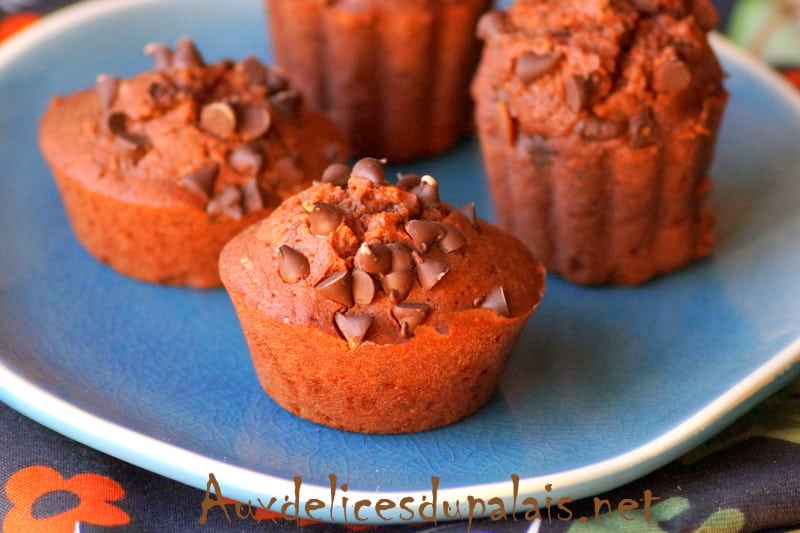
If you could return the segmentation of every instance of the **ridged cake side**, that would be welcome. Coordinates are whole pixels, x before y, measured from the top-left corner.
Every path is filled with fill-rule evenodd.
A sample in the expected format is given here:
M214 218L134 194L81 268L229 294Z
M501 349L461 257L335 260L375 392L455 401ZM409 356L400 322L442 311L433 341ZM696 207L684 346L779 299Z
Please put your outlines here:
M707 12L697 13L702 2L666 2L650 14L630 2L531 2L522 0L507 13L493 12L481 21L481 34L488 44L473 89L482 150L500 224L520 237L551 271L580 284L616 283L633 285L678 268L709 253L713 246L713 216L705 199L712 188L708 173L727 96L722 84L722 71L705 37L713 18Z
M377 2L371 1L322 2L318 0L265 0L268 13L276 60L303 92L311 106L326 113L348 133L357 154L388 158L394 162L442 152L472 131L473 117L468 87L478 61L480 46L474 35L477 20L491 5L491 0Z

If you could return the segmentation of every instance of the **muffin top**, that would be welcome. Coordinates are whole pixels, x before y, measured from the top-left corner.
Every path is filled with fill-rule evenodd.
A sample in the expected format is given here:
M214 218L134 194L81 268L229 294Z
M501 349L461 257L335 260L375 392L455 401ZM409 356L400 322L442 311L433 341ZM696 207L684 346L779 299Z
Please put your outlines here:
M385 10L387 11L412 7L417 8L421 7L425 8L433 6L443 6L465 4L485 3L485 0L322 0L322 4L344 10L357 12L367 10Z
M721 68L706 39L706 33L717 24L717 13L708 0L519 0L506 11L493 11L483 16L477 31L486 44L485 55L473 88L473 96L503 102L521 133L549 138L565 136L576 130L587 141L600 141L630 135L631 145L642 145L652 141L652 114L671 115L673 122L701 113L704 99L708 94L723 93Z
M54 99L43 118L40 137L44 154L57 168L95 190L152 206L190 203L206 210L210 215L236 219L253 210L276 206L282 199L306 187L330 162L345 160L348 151L341 131L325 118L307 110L298 91L291 87L285 75L250 56L239 62L228 60L207 64L191 40L182 37L173 49L161 44L148 44L144 52L154 59L153 69L125 80L100 74L94 88Z
M266 316L291 324L313 327L346 340L352 349L362 343L387 344L402 343L413 337L417 328L432 328L441 335L449 335L448 322L458 316L479 320L511 320L530 315L544 292L544 270L519 240L474 216L474 204L457 209L440 200L438 184L432 176L400 175L397 184L386 183L382 161L365 157L352 168L339 164L329 166L318 183L285 201L269 217L244 231L226 246L220 260L221 275L226 288L250 298Z

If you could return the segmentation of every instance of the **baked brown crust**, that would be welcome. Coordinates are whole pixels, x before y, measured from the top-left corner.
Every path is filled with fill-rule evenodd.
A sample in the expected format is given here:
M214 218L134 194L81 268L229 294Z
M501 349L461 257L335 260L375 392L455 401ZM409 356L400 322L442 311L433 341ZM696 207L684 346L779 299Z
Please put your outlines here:
M544 292L544 269L518 239L481 220L474 221L415 186L404 188L368 180L355 174L344 184L320 183L285 201L270 217L248 228L226 245L220 257L220 273L237 311L261 385L273 399L292 413L322 424L351 431L385 433L419 431L451 423L475 411L490 398L523 325L538 304ZM320 203L339 211L342 216L332 219L336 228L322 235L313 220ZM374 296L362 297L354 279L367 269L375 288ZM410 273L408 291L395 291L394 275ZM350 282L327 284L332 275L347 271ZM308 261L286 261L287 246ZM428 175L421 183L436 184Z
M480 22L486 50L472 87L482 151L501 226L519 236L551 271L580 284L616 283L634 285L709 254L713 247L713 214L705 199L712 188L708 173L727 97L721 68L705 36L716 23L716 11L706 0L519 1L506 12L492 12Z
M355 151L358 155L386 157L395 162L443 152L473 131L472 108L468 87L478 61L480 46L474 35L477 18L491 6L492 0L340 0L331 2L319 0L265 0L276 62L285 68L312 106L328 114L347 131Z
M218 255L225 242L248 225L267 215L281 200L305 188L330 162L344 160L349 152L342 132L324 117L307 109L281 76L250 57L238 63L226 60L206 65L198 55L191 62L178 65L180 48L193 50L192 42L183 40L174 51L155 44L173 63L159 66L124 81L101 75L97 87L53 98L41 120L39 142L54 176L76 237L91 254L123 274L150 282L198 287L219 286ZM281 100L286 94L294 97L291 107Z

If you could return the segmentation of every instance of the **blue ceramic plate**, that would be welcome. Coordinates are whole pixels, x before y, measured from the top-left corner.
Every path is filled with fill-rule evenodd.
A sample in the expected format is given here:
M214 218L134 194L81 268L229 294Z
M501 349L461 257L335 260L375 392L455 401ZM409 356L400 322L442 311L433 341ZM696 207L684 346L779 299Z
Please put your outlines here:
M319 498L327 506L313 516L327 520L354 521L352 502L362 498L402 500L419 521L415 506L431 496L431 476L439 477L438 501L465 502L466 497L513 499L512 475L519 475L518 498L548 496L578 498L604 491L650 472L705 440L800 370L800 149L800 98L773 75L716 37L714 42L730 75L728 86L732 94L714 169L719 242L712 258L638 288L581 288L550 278L547 296L523 335L498 393L486 408L460 423L435 431L398 436L348 434L307 423L281 410L259 389L233 308L223 290L199 291L148 285L122 277L89 257L73 238L50 174L37 150L37 122L50 96L91 85L98 72L127 76L151 65L140 49L151 40L172 43L184 33L196 39L207 58L240 57L251 52L270 58L259 0L141 0L85 3L51 16L0 48L0 399L53 429L124 460L205 490L211 472L225 496L242 500L294 499L294 477L301 477L300 500ZM480 213L491 219L492 214L476 143L466 143L444 156L415 164L409 170L429 172L442 181L452 203L477 200ZM396 508L377 515L372 504L359 515L377 523L410 517ZM337 476L338 488L331 504L330 474Z

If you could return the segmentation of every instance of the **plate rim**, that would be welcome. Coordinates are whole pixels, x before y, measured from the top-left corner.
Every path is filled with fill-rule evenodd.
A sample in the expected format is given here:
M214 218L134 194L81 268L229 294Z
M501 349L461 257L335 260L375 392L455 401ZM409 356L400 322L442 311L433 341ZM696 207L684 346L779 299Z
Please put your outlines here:
M293 480L228 464L133 430L73 405L14 372L6 363L6 353L0 349L0 400L26 416L59 433L109 455L201 490L208 485L208 473L212 473L228 496L243 501L267 494L281 496L293 494L295 487ZM597 493L591 486L598 478L614 478L614 487L629 482L670 461L719 430L742 410L800 371L800 338L796 338L740 381L673 428L645 444L606 460L557 473L519 478L519 497L569 496L576 499ZM41 45L76 24L103 17L119 11L136 10L164 3L164 0L90 0L65 7L43 17L33 26L12 36L0 45L0 73L29 50ZM800 92L769 67L719 34L713 32L709 38L715 50L752 73L772 91L787 101L800 119ZM477 498L502 498L506 504L511 502L511 478L503 481L440 488L437 493L440 500L461 500L468 494ZM407 496L418 498L429 493L426 489L399 491L362 490L348 490L350 501L358 499L385 498L396 502ZM325 502L331 499L330 487L303 483L303 502L315 497ZM313 518L326 522L348 522L341 509L332 507L329 516ZM383 520L370 508L365 524L410 523L399 519ZM252 493L254 487L268 487L268 492ZM557 487L545 494L546 483ZM413 522L426 522L415 514ZM169 0L170 4L187 0Z

